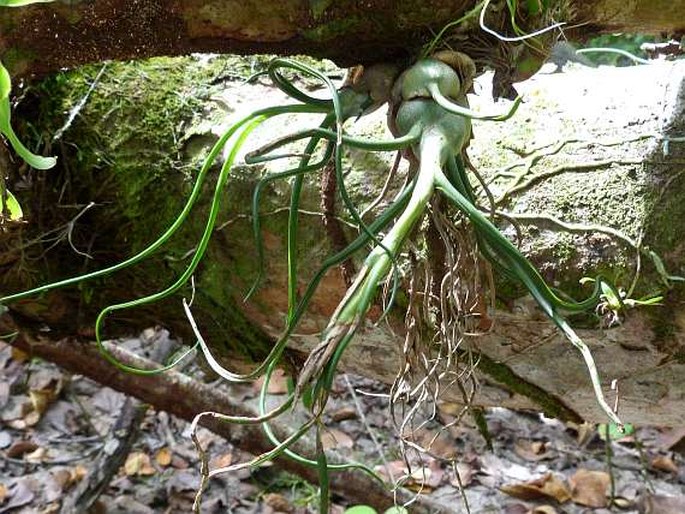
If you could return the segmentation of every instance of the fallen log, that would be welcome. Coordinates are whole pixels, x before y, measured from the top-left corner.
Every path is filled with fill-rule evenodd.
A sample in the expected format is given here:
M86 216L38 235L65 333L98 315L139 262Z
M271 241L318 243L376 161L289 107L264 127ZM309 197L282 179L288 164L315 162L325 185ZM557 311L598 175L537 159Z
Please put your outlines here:
M475 53L483 57L483 64L499 66L507 59L506 66L530 67L531 57L544 62L544 52L529 54L522 42L514 52L503 50L497 37L484 34L475 19L483 2L434 0L420 4L374 0L359 2L252 0L248 1L190 0L99 0L92 2L49 2L11 9L3 8L0 18L0 55L13 74L24 77L100 61L135 59L164 55L186 55L192 53L242 53L305 54L334 60L343 66L408 56L445 26L470 12L470 18L447 34L463 44L470 41ZM550 2L550 12L539 13L518 8L519 26L532 32L555 22L564 22L564 36L581 38L589 34L627 32L660 34L682 32L683 0L658 0L647 4L618 2L614 0ZM493 2L486 18L488 25L508 35L512 32L509 12L501 2Z
M243 402L237 402L227 394L210 385L198 381L182 373L171 371L156 375L132 375L114 368L106 362L93 344L81 342L74 339L52 340L44 336L32 337L23 334L9 340L11 344L31 356L51 361L68 371L85 376L101 384L126 394L190 422L201 412L219 412L227 415L255 417L257 413ZM368 475L358 470L345 470L330 474L331 489L353 503L368 505L382 511L394 505L393 491L385 488L378 482L370 479ZM243 451L257 455L270 451L274 447L259 425L234 425L206 415L199 423ZM148 369L156 369L157 363L136 355L107 341L107 349L120 360L128 365ZM300 476L313 483L319 483L316 469L287 458L280 458L275 463L282 469ZM412 511L422 514L448 512L446 508L428 498L422 497L413 502ZM271 424L275 434L283 440L291 431L283 422L275 420ZM296 447L298 452L305 455L314 455L314 445L305 437ZM397 501L402 503L415 499L415 494L407 490L397 489ZM3 332L17 328L6 315L0 322ZM345 461L334 451L330 451L329 463L341 463Z

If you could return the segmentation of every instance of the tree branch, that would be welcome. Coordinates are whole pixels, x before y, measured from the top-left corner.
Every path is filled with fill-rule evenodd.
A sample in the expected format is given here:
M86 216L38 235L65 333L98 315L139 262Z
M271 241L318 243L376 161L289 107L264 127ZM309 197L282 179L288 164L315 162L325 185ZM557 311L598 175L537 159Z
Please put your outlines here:
M163 55L182 55L194 52L252 54L258 53L303 54L332 59L342 66L406 57L433 37L446 24L459 18L479 3L474 0L430 0L423 2L391 2L387 0L370 0L363 2L344 0L333 2L319 15L312 13L311 2L300 0L95 0L86 2L54 2L2 10L0 21L0 56L15 76L40 75L64 68L105 60L124 60ZM569 2L570 19L558 20L566 22L566 34L572 31L579 35L613 31L670 32L684 31L683 0L666 0L627 3L617 0L576 0ZM477 46L495 49L501 43L494 37L485 37L477 23L470 23L460 29L460 40L469 42L477 39ZM506 9L499 9L506 18Z

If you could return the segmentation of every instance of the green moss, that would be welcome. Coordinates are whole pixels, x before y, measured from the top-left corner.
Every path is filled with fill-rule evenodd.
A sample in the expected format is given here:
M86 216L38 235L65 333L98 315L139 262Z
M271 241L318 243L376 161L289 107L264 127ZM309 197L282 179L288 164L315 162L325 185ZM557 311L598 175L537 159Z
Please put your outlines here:
M552 256L555 262L555 266L561 269L565 269L568 263L574 259L577 255L577 247L575 243L574 238L571 234L565 233L560 233L557 238L554 245L551 250Z
M115 201L124 208L124 219L132 224L141 222L143 215L150 232L129 231L126 241L135 252L150 242L150 233L159 231L175 218L183 199L174 197L178 192L177 182L169 181L169 174L177 174L177 181L186 181L193 171L185 168L182 159L181 128L201 110L203 97L208 96L208 91L191 94L191 90L204 82L211 70L204 70L191 58L179 60L161 58L135 63L110 63L90 93L89 88L102 66L92 66L52 78L42 84L45 102L41 111L54 118L42 120L47 132L55 133L62 125L66 117L88 94L88 98L62 139L76 144L75 164L93 175L91 196L101 201ZM156 205L157 209L149 209L149 203Z
M76 114L60 139L61 154L58 166L46 176L46 195L40 206L27 205L36 227L53 227L69 221L77 211L71 206L91 201L96 204L74 230L74 246L94 252L93 268L101 268L135 254L155 240L176 218L186 200L202 161L216 137L211 131L213 121L200 129L205 103L222 87L219 83L227 77L250 75L251 60L234 57L188 58L178 59L161 58L132 63L109 63L96 81L103 65L91 66L52 77L34 88L35 97L22 102L17 118L23 132L48 142L63 126L72 114ZM187 265L206 222L206 214L216 178L216 169L210 176L197 204L181 230L154 256L123 272L87 283L79 290L65 290L70 295L77 294L89 318L106 304L138 297L163 289L176 280ZM248 260L254 266L252 257L235 262L217 259L223 252L214 252L210 245L209 253L195 275L197 287L194 311L209 342L257 360L271 347L271 339L251 324L234 303L245 291L237 291L225 274L246 271ZM158 304L133 310L128 325L157 323L161 320L183 333L189 327L183 321L180 299L190 297L190 287L184 287L177 296ZM74 253L68 248L59 248L51 253L52 277L74 274ZM234 181L231 188L248 204L253 183ZM231 215L224 202L220 223ZM201 138L203 147L186 145L195 138ZM251 246L251 234L245 229L245 246ZM97 254L100 247L106 247L112 255ZM81 226L96 227L84 235ZM108 320L108 327L117 327L116 319ZM243 249L242 256L251 256L251 251ZM83 177L77 183L72 177ZM89 270L79 266L79 272Z
M25 71L32 61L35 61L37 57L35 53L31 51L23 51L16 48L10 48L3 53L0 57L3 64L7 69L11 76L17 75L22 73Z
M660 187L656 187L647 201L647 224L648 244L657 251L670 254L669 264L680 267L679 273L683 271L683 261L681 257L685 251L685 245L682 239L682 221L685 217L685 203L682 196L685 192L685 174L680 173L667 183L664 179Z
M315 26L314 28L304 30L302 34L304 37L311 40L324 42L344 35L354 28L359 26L362 23L366 24L366 21L354 16L348 18L336 19L330 22Z

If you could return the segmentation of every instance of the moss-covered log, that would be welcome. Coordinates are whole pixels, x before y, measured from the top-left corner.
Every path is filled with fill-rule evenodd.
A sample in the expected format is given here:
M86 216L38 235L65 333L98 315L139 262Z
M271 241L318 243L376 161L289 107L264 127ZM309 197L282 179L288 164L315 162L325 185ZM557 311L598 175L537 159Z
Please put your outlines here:
M113 59L122 60L167 55L186 55L194 52L304 54L332 59L344 66L410 55L444 26L483 3L472 0L432 0L423 2L376 0L357 2L346 0L118 0L59 1L0 11L0 57L15 75L39 74L93 62ZM636 31L643 33L682 33L685 28L682 13L685 9L684 0L661 0L649 2L619 2L615 0L556 0L550 3L551 11L542 15L529 9L531 3L519 2L519 25L530 32L544 26L551 20L566 22L565 34L574 37L603 32ZM506 52L495 37L485 36L472 17L452 35L460 42L469 41L485 55L490 64L498 64L504 57L523 61L530 58L525 52ZM510 32L509 14L502 0L493 0L487 18L488 26Z
M24 134L33 134L60 158L58 169L39 173L14 167L8 185L24 205L26 224L8 226L1 238L2 293L113 264L140 250L171 223L183 203L207 149L227 125L255 108L283 101L282 97L264 84L247 86L235 77L250 73L250 61L219 57L197 57L99 66L53 77L25 95L18 111ZM524 237L522 246L549 281L575 293L584 292L577 279L600 270L628 289L635 269L635 250L627 242L638 241L661 255L671 274L685 274L683 262L685 176L679 171L685 158L684 143L665 139L685 134L683 63L663 63L644 68L588 70L569 74L541 75L521 87L528 99L514 119L502 124L477 123L469 152L477 168L490 178L499 208L518 215ZM282 329L286 308L284 242L289 184L279 181L266 188L262 211L269 277L248 304L242 300L256 274L249 212L252 192L258 179L275 166L237 166L228 184L220 221L207 255L195 277L195 314L208 341L236 367L236 354L245 361L263 356ZM581 357L516 287L501 281L498 287L499 308L492 333L467 341L481 355L479 404L538 409L568 419L601 419ZM677 287L668 291L651 258L643 251L637 295L663 292L665 306L636 309L617 328L599 329L595 317L575 320L595 355L608 392L609 380L618 379L621 413L626 421L682 425L685 399L682 294ZM12 317L25 328L91 336L94 317L103 306L157 290L171 282L185 266L203 227L211 184L183 230L154 257L122 273L12 305ZM399 366L401 316L389 318L396 332L370 324L349 349L344 368L389 382ZM343 293L345 285L338 270L330 270L294 340L288 358L296 365L312 346ZM302 217L303 286L331 248L321 224L318 175L308 178ZM171 300L109 319L106 332L112 335L154 323L161 324L191 338L180 300L193 294L189 286ZM385 179L393 156L353 152L345 156L351 169L346 185L360 206L369 205ZM261 128L250 148L312 123L313 119L292 116ZM524 150L539 147L538 156L568 139L568 145L534 163L525 177L520 166L505 170L510 164L525 162ZM384 134L384 115L361 120L351 130L366 134ZM512 175L520 175L523 187L504 195ZM571 232L560 230L550 216L574 223ZM581 222L615 229L600 231L580 227ZM601 77L603 89L592 88Z

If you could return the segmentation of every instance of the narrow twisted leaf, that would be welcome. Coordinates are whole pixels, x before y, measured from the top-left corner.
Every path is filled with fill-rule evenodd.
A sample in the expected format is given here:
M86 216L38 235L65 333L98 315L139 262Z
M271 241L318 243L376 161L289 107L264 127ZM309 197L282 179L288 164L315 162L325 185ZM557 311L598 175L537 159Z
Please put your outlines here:
M6 206L3 202L2 196L0 199L0 216L6 209L8 213L10 221L17 221L23 219L23 211L19 203L16 198L9 190L5 190L5 192L7 197Z
M56 163L56 158L39 156L33 153L23 145L16 135L11 125L11 108L9 98L9 94L11 90L11 82L9 74L5 67L0 62L0 133L5 136L16 153L28 164L34 168L40 170L45 170L54 167Z
M50 3L55 0L0 0L0 7L19 7L37 3Z

